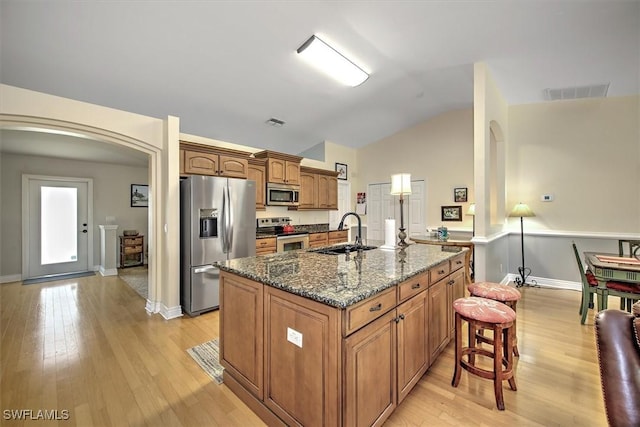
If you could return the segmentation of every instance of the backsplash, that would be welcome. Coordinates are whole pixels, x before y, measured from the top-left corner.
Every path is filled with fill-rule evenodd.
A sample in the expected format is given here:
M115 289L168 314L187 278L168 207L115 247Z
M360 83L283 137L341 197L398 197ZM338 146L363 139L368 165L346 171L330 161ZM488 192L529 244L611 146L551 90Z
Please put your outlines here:
M329 224L329 211L299 211L289 210L285 207L269 206L263 211L257 211L256 214L257 218L286 217L291 218L291 224L294 225L317 224Z

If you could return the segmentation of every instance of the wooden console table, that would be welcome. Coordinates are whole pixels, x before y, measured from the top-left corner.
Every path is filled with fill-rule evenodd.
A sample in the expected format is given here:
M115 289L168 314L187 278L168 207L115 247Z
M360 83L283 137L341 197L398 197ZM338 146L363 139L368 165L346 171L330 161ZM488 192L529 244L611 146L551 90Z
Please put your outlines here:
M440 240L427 236L422 236L411 236L410 239L419 244L425 244L458 247L466 247L470 249L466 253L465 259L466 263L466 271L467 283L472 283L474 282L472 257L474 249L474 244L468 240L453 240L449 239L445 241Z

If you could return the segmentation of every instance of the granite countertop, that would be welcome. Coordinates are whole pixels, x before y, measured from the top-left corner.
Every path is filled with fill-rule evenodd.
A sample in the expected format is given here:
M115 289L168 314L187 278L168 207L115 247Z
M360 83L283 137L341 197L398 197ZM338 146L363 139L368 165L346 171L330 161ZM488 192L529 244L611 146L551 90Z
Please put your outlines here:
M463 248L458 252L445 251L439 246L411 244L404 251L404 262L400 262L403 256L400 250L387 250L375 249L363 252L361 260L352 252L347 260L346 255L328 255L316 253L311 250L302 250L230 260L219 264L220 269L332 306L343 309L400 283L468 249ZM379 246L384 242L369 242L368 244Z

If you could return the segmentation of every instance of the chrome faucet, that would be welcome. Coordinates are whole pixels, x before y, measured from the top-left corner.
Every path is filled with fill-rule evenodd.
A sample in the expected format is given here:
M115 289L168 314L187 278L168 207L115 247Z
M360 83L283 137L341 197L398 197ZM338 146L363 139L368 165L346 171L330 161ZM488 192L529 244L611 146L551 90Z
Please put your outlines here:
M344 224L345 219L350 215L352 215L356 217L358 222L358 228L357 235L355 241L356 248L361 248L362 244L361 233L362 228L361 227L361 219L359 215L357 213L353 212L349 212L344 214L338 226L338 230L343 230Z

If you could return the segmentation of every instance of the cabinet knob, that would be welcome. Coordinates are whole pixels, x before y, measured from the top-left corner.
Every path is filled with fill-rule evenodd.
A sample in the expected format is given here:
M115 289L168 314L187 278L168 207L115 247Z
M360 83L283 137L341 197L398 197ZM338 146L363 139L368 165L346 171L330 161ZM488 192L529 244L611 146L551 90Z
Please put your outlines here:
M417 284L413 284L411 287L411 289L419 289L421 285L419 284L421 283L415 283Z
M404 314L400 314L399 317L402 321L403 320L405 319L405 315Z
M381 310L382 306L381 302L376 305L369 308L370 312L379 311Z

